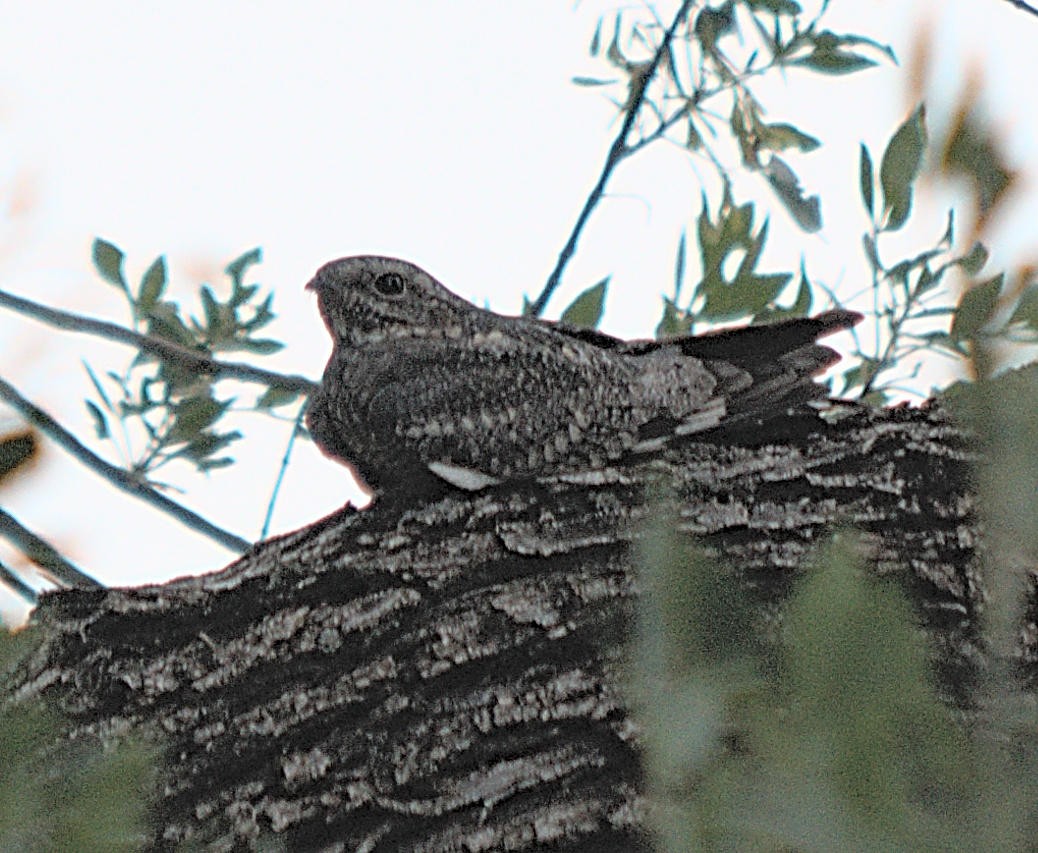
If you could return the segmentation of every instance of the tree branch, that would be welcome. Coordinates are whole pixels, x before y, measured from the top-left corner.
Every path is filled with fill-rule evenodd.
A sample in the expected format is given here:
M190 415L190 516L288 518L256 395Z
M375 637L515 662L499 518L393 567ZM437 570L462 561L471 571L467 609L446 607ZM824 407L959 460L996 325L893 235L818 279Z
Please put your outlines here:
M0 305L58 328L65 330L90 334L132 346L141 351L163 359L175 361L199 372L221 378L231 378L307 393L312 392L318 384L299 375L286 375L235 362L224 362L174 343L138 333L113 323L84 317L40 304L0 290Z
M31 560L53 577L59 583L72 588L100 588L104 585L63 557L53 546L25 527L9 513L0 508L0 534L17 547ZM3 577L3 582L9 582L8 577ZM23 584L15 589L20 592Z
M0 583L14 592L31 605L35 605L38 600L38 596L35 590L30 586L15 572L8 567L4 563L0 562Z
M1038 9L1025 2L1022 0L1007 0L1010 4L1016 8L1032 15L1038 17Z
M249 542L214 525L202 517L159 493L136 476L107 462L95 454L50 416L23 397L13 386L0 377L0 398L12 406L24 417L82 463L100 475L121 490L138 498L165 512L187 526L208 536L230 550L241 552L251 546Z
M627 139L641 109L645 93L672 41L677 29L688 15L695 0L684 0L644 73L636 77L632 75L631 90L623 123L609 150L604 166L596 184L589 195L570 235L542 291L530 307L530 315L540 316L560 282L564 270L574 253L580 236L591 214L602 198L607 183L616 167L628 154Z

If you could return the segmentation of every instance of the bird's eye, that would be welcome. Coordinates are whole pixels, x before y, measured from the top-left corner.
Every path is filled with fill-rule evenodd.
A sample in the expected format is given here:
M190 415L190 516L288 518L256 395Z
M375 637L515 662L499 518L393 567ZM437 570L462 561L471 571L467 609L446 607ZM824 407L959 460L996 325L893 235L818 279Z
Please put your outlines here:
M385 296L393 297L401 295L404 291L404 279L399 273L386 273L377 277L374 282L375 289L381 294Z

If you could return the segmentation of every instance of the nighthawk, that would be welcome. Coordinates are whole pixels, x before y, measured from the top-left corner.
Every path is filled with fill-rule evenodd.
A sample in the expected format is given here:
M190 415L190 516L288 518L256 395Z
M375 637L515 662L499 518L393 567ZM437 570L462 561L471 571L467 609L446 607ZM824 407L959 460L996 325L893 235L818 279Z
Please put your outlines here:
M632 453L647 452L678 436L708 431L737 420L773 413L825 394L811 378L838 358L832 350L814 343L817 338L852 326L861 315L836 309L812 318L703 335L659 340L624 341L599 332L526 317L502 316L479 308L454 295L429 274L409 262L385 257L359 256L332 261L321 268L308 286L318 294L320 312L335 344L320 386L311 400L306 421L313 439L326 454L351 464L374 490L413 488L438 480L472 490L500 481L597 468Z

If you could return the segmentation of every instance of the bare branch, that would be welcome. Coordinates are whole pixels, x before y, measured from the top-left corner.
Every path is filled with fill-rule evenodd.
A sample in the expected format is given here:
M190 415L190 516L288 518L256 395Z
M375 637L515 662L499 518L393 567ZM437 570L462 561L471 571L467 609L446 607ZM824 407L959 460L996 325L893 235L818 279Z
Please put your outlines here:
M221 378L230 378L307 393L316 389L317 383L302 376L281 374L242 363L220 361L210 356L161 339L141 334L113 323L84 317L40 304L0 290L0 305L58 328L90 334L132 346L139 350L163 359L171 360L202 373Z
M1006 0L1014 7L1032 15L1038 17L1038 9L1025 2L1022 0Z
M38 600L38 596L35 590L30 586L15 572L8 567L4 563L0 562L0 584L4 585L21 597L28 603L32 605L36 604Z
M263 524L261 529L260 540L265 540L268 535L277 498L281 488L290 460L296 437L300 433L305 412L305 407L300 407L292 426L291 432L279 468L277 477L271 494Z
M24 398L13 386L0 377L0 398L12 406L24 417L78 460L123 491L140 499L171 515L187 526L208 536L230 550L240 552L249 548L250 542L214 525L202 517L156 491L140 478L107 462L92 452L49 415Z
M616 167L630 152L627 141L641 108L645 93L669 47L677 29L689 14L695 0L684 0L674 19L644 72L637 75L632 75L631 90L623 123L609 150L603 169L595 186L589 195L570 235L542 291L530 307L531 316L539 316L559 284L564 270L574 253L580 236L591 214L602 198L607 183Z
M42 568L60 584L75 588L100 588L105 586L63 557L53 546L25 527L6 511L0 508L0 534L17 547L33 562ZM4 577L3 582L9 582L8 578ZM19 586L16 591L21 591Z

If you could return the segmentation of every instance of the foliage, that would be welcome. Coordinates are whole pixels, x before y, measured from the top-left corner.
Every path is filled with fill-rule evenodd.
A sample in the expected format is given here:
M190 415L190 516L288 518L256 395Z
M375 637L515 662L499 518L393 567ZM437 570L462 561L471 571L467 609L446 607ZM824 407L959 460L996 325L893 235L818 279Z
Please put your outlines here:
M119 393L114 399L93 369L84 363L98 398L86 401L98 439L111 441L120 449L128 469L147 481L155 470L176 459L185 459L204 472L233 464L233 457L219 454L242 436L237 430L219 431L216 426L234 403L234 398L217 398L212 378L170 359L161 359L141 352L122 373L106 371L106 377ZM184 319L179 303L164 298L168 282L165 259L160 256L149 266L136 288L130 288L123 270L124 253L113 244L97 238L93 247L94 264L101 278L121 291L130 305L133 329L206 355L237 351L266 356L283 348L282 342L255 335L275 318L272 308L273 293L261 298L258 285L244 283L249 268L261 260L260 250L254 248L226 266L232 289L222 303L209 285L203 284L199 291L202 312ZM299 394L271 387L256 401L256 408L267 409L295 401ZM145 436L144 447L134 451L132 433ZM119 439L112 430L112 420L120 424Z
M773 850L883 849L896 850L1025 849L1024 805L1036 796L1028 760L1009 762L957 726L935 694L910 607L899 588L865 575L853 534L839 533L797 585L776 641L763 642L733 575L661 524L645 540L642 568L649 588L642 601L630 679L635 706L646 726L647 764L659 850L671 851L734 849ZM1018 711L1012 734L1030 744L1026 757L1035 755L1033 712Z
M803 197L796 174L777 154L790 150L810 152L821 145L817 138L785 122L766 123L766 110L752 88L753 81L767 74L801 68L832 75L848 74L875 65L877 56L893 57L891 49L863 36L840 34L819 27L824 10L803 24L801 5L790 0L729 0L716 6L703 5L696 16L685 21L678 38L666 45L659 73L650 84L635 128L637 138L629 143L631 153L664 138L678 143L713 167L723 181L729 172L714 141L726 130L736 142L742 166L761 175L805 231L815 231L822 226L818 197ZM600 18L591 41L590 54L602 57L620 77L573 79L582 86L623 86L625 97L611 99L621 111L642 107L629 96L642 87L651 56L661 48L666 27L652 5L617 12L610 25L608 44L603 48L605 21Z
M0 849L24 851L74 850L81 851L128 851L140 849L145 835L146 810L155 779L156 750L140 742L124 741L114 749L104 749L85 738L74 741L64 740L60 734L62 727L53 711L37 700L7 707L0 714L0 764L3 768L0 799ZM0 632L0 671L8 675L20 659L30 653L35 640L28 631L16 636Z
M903 391L913 357L938 353L954 359L978 381L958 384L948 395L985 445L987 462L977 471L986 536L987 638L995 658L975 702L985 711L984 733L974 738L955 726L935 695L910 608L899 591L865 576L850 531L839 534L797 584L780 633L766 641L749 616L732 574L679 538L665 521L645 540L642 568L646 581L630 675L631 690L646 727L647 766L657 838L662 850L765 849L1028 849L1033 836L1034 762L1038 754L1035 711L1011 686L1026 584L1019 557L1038 552L1034 491L1038 453L1038 367L998 376L1015 357L1012 346L1038 343L1038 290L1032 269L982 274L989 252L976 236L957 247L954 211L934 245L890 261L885 244L911 222L917 185L935 166L943 175L966 176L974 194L973 217L980 231L1013 187L1015 175L968 97L942 139L930 141L924 106L917 107L893 133L877 163L864 144L858 162L860 197L869 225L861 240L872 279L871 344L856 340L858 359L833 380L838 387L878 404ZM735 200L721 142L725 132L746 168L762 174L803 231L821 225L821 201L801 194L795 174L775 155L777 138L810 152L819 140L792 125L761 125L764 108L744 89L754 74L784 64L848 74L872 62L856 48L879 49L871 40L818 32L817 19L801 27L798 3L745 1L706 6L684 31L684 69L714 72L713 82L685 89L669 57L632 150L679 128L689 153L716 167L722 190L715 214L704 191L695 234L700 277L690 285L688 235L678 241L673 291L665 300L657 335L680 334L742 316L759 321L809 314L826 297L839 304L837 295L805 273L756 272L767 235L767 223L754 227L755 205ZM629 45L657 49L662 26L652 11L616 16L606 60L634 80L640 67L626 58ZM729 56L755 33L764 40L741 66ZM726 92L731 111L703 109L704 99ZM808 61L794 63L786 49L799 41ZM602 22L592 38L592 54L602 50ZM729 257L741 257L734 276L725 276ZM957 298L952 274L964 283Z
M671 140L716 173L721 189L715 215L705 189L695 229L700 279L687 285L687 235L680 239L672 294L665 298L657 335L676 335L744 317L760 323L814 313L822 302L846 300L809 278L803 261L799 272L758 272L768 233L767 220L755 227L755 204L734 199L730 175L738 168L761 176L802 231L812 232L822 228L822 199L802 192L799 177L779 155L791 149L807 154L822 145L814 135L787 122L765 122L766 108L752 87L765 74L796 69L834 75L855 73L895 56L889 48L861 35L835 33L821 26L828 4L807 21L800 3L783 0L730 0L700 7L677 27L672 41L653 5L619 11L609 22L599 18L589 49L613 70L613 76L575 78L576 84L622 92L611 99L622 115L636 111L629 139L619 140L618 160L662 139ZM1002 273L976 280L989 252L975 240L966 251L956 251L953 212L941 237L931 248L891 262L884 259L880 241L907 226L929 148L924 108L920 105L895 131L882 155L877 173L870 151L861 145L859 167L861 198L870 225L861 239L872 280L871 335L856 333L854 358L832 380L834 390L879 404L915 391L904 385L918 371L920 355L940 354L968 365L971 333L1011 311L1000 327L1004 341L1015 344L1038 342L1037 298L1032 271L1025 271L1007 292ZM1005 163L971 100L962 107L941 147L939 161L945 174L966 175L975 189L981 223L1010 192L1016 175ZM968 279L958 306L945 274L954 270ZM652 55L664 54L653 80L646 80Z

